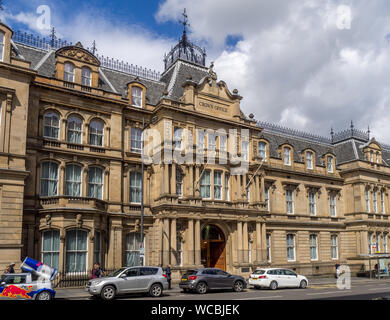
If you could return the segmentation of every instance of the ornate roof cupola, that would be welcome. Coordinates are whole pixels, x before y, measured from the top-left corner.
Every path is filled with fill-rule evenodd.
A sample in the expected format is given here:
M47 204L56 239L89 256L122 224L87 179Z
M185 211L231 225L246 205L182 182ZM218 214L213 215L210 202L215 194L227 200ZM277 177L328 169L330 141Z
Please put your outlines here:
M183 33L181 38L176 46L172 48L168 54L165 54L164 60L165 70L166 70L178 60L183 60L200 66L205 67L206 61L206 50L201 48L189 41L187 35L188 17L186 13L186 9L185 8L183 14L184 20L180 21L183 26Z

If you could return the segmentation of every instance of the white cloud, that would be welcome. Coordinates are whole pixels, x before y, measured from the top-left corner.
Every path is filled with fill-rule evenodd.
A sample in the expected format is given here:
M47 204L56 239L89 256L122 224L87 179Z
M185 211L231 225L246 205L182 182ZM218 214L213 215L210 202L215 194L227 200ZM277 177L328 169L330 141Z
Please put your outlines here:
M390 4L387 0L368 1L360 0L350 1L327 0L323 1L307 0L271 1L265 0L249 1L199 0L195 2L188 0L164 0L156 16L159 21L177 20L185 6L189 15L192 33L191 38L207 41L209 57L214 60L219 78L227 82L229 88L237 88L243 97L242 108L246 114L254 113L257 119L278 122L284 125L321 134L328 135L331 125L336 129L345 129L353 119L356 126L365 129L370 123L373 133L390 143L390 126L386 125L390 99L390 46L386 38L390 31L390 22L388 15ZM350 6L351 10L350 28L340 28L340 5ZM233 50L227 51L223 48L228 35L240 35L241 39Z

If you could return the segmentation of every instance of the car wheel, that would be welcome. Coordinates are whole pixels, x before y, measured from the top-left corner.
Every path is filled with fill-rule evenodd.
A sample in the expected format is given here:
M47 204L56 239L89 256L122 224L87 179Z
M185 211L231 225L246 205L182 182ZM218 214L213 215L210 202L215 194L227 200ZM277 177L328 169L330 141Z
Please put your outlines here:
M149 291L150 296L155 297L160 297L162 295L163 291L162 287L161 285L156 283L152 285Z
M190 289L186 288L181 291L185 293L191 292L190 291Z
M270 289L272 290L276 290L278 286L277 282L276 281L272 281L270 284Z
M50 300L52 299L52 295L47 291L43 291L41 292L37 295L36 300Z
M199 294L205 294L207 291L207 284L205 282L201 282L197 284L196 288L196 292Z
M306 289L307 285L307 282L304 280L303 279L300 283L299 288L304 289Z
M236 292L242 292L244 290L244 286L242 281L237 281L234 283L233 290Z
M114 286L108 285L103 288L101 292L101 298L105 300L111 300L115 298L116 294L116 290Z

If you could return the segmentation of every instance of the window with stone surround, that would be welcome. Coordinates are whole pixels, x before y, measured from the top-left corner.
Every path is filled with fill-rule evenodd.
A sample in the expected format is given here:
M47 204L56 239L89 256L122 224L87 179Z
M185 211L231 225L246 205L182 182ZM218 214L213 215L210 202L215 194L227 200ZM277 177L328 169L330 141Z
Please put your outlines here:
M59 262L60 240L60 234L59 230L50 230L42 233L42 245L41 258L43 263L53 268L59 269Z
M58 171L59 167L57 163L52 161L46 161L48 162L43 162L41 165L40 180L40 195L43 196L57 196L58 194Z
M45 138L58 139L59 139L59 135L60 121L59 117L56 113L52 112L46 112L43 118L44 126L43 135Z

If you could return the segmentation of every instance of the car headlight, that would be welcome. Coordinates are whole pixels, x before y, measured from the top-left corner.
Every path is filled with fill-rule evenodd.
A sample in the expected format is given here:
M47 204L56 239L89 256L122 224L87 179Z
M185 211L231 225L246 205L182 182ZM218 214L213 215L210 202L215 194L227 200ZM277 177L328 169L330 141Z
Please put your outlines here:
M103 280L95 280L90 283L92 284L90 285L95 286L101 283Z

